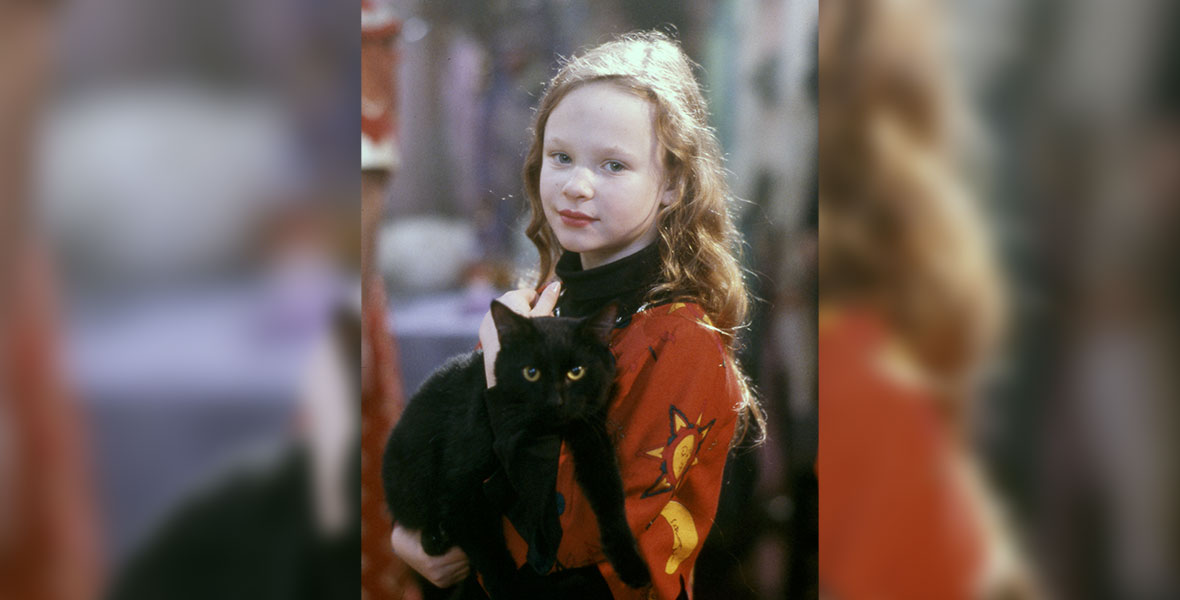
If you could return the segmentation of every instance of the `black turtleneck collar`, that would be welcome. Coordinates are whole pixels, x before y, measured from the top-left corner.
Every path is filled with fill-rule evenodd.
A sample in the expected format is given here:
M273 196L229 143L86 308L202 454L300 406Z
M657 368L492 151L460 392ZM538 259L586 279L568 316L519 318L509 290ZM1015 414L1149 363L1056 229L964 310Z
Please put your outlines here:
M588 270L583 270L579 253L565 252L558 261L555 270L562 283L563 292L557 304L557 315L568 317L584 317L592 314L612 301L619 302L620 325L626 324L632 314L641 308L649 291L661 280L658 241L635 253L610 263Z

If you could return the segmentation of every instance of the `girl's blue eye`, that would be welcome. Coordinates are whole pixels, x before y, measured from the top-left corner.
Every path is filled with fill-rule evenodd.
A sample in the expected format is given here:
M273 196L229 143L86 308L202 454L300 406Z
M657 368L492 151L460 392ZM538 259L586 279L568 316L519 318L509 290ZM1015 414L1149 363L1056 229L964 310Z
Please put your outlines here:
M613 173L617 173L622 171L626 168L621 162L612 160L605 163L607 170Z
M556 162L560 164L568 164L571 160L568 154L561 152L557 152L552 155Z

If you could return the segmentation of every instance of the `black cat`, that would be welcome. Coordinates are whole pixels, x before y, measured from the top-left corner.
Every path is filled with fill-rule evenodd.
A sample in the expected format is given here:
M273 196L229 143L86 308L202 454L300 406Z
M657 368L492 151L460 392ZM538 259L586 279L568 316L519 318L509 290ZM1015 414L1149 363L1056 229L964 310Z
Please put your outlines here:
M387 502L394 517L403 527L421 531L423 549L437 556L456 544L466 553L492 598L515 598L523 596L503 537L501 512L485 495L485 481L502 468L502 456L545 436L560 436L572 453L577 481L598 518L604 553L626 585L640 587L650 583L650 574L624 516L624 495L615 452L604 424L616 366L608 344L617 309L613 304L586 319L552 317L524 318L495 300L490 307L501 347L494 364L496 387L487 390L482 352L478 351L452 359L431 375L411 400L387 443L382 472Z

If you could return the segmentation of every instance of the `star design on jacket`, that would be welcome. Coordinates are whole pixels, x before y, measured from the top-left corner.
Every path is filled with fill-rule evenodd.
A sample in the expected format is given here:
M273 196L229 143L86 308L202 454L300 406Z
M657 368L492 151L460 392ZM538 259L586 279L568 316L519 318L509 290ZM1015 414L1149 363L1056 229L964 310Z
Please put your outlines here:
M669 410L670 434L664 446L646 451L641 455L660 461L660 474L653 484L646 489L641 498L645 498L668 492L675 492L680 486L689 467L698 462L697 456L716 419L710 420L707 424L701 425L702 416L698 416L696 423L692 423L676 405L670 405Z

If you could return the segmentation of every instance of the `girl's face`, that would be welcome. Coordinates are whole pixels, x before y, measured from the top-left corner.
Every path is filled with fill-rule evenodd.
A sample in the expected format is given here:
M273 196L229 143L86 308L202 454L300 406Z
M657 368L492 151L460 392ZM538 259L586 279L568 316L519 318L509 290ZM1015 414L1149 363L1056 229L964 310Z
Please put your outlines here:
M547 221L564 250L580 253L583 268L588 269L612 262L640 250L657 239L657 210L672 201L672 192L667 189L659 156L660 150L654 131L654 106L648 101L618 86L605 82L597 82L580 87L566 95L551 112L545 127L539 189L541 201Z

